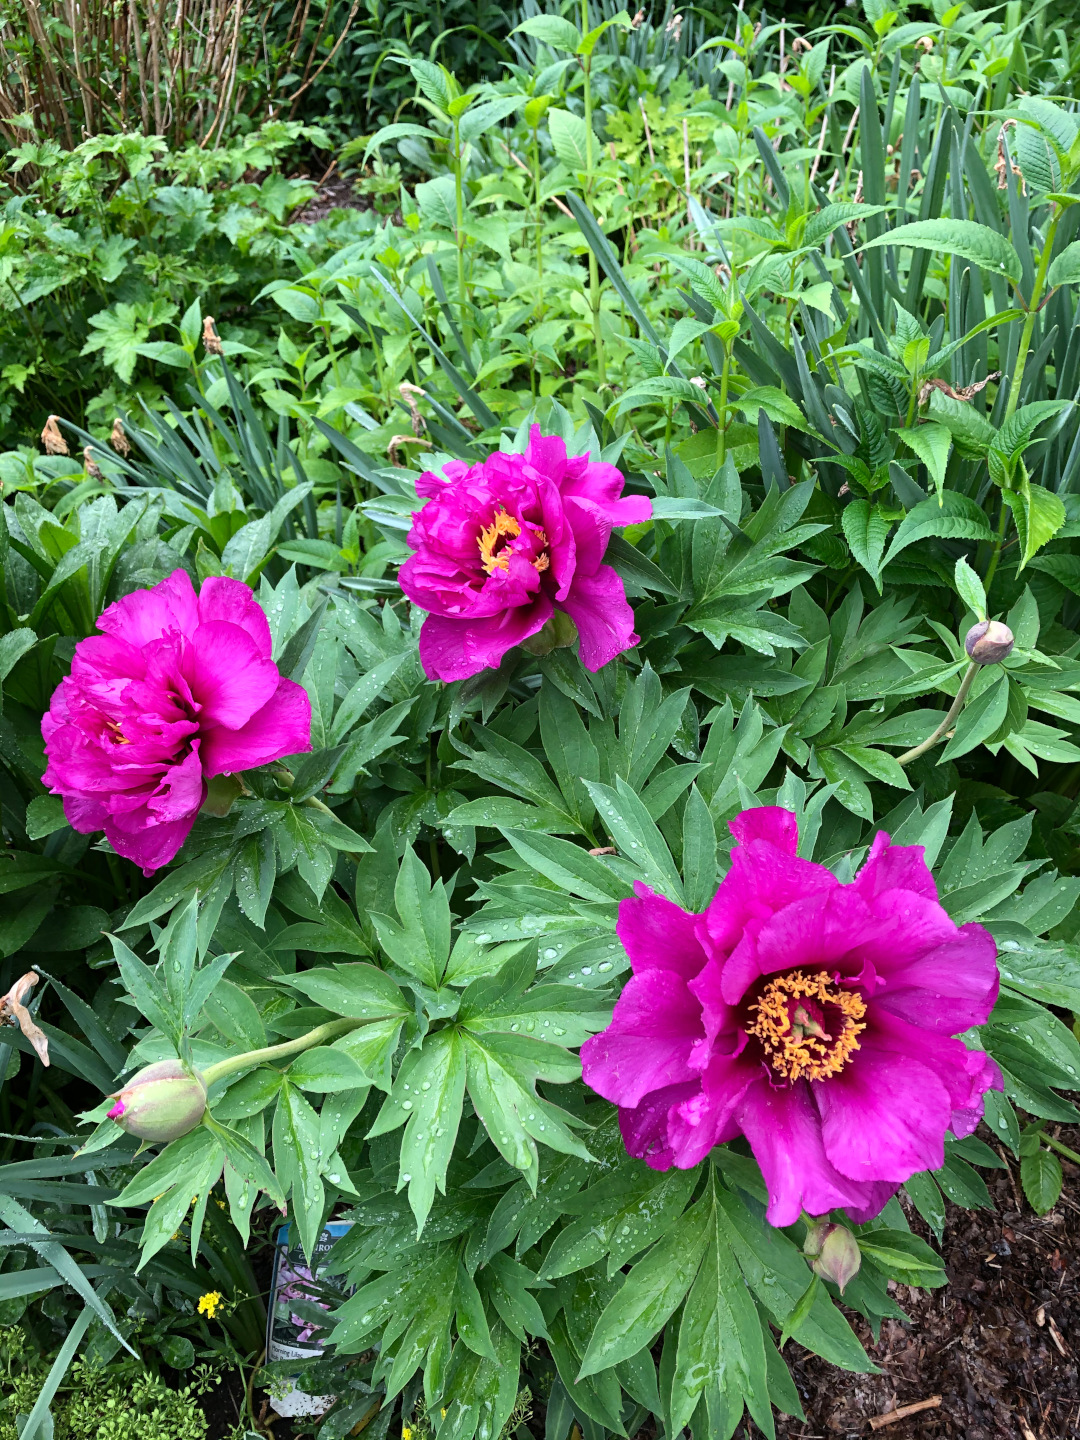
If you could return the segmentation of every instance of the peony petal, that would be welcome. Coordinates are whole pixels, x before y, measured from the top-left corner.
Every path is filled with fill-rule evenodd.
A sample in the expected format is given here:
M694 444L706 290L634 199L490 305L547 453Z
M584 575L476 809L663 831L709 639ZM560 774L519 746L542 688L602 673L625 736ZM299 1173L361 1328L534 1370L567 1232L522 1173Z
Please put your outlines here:
M722 988L725 962L712 958L695 978L689 981L688 988L701 1005L705 1038L696 1048L691 1061L695 1068L702 1069L708 1064L715 1049L723 1054L731 1055L745 1048L747 1041L746 1031L740 1026L740 1010L725 1001Z
M762 1171L769 1197L767 1220L777 1228L793 1224L804 1210L815 1217L838 1207L857 1209L868 1219L882 1208L896 1186L861 1182L842 1175L829 1160L822 1139L822 1126L806 1081L790 1087L775 1088L765 1080L747 1090L735 1115Z
M841 1073L812 1086L820 1112L824 1149L831 1163L843 1174L859 1180L887 1180L898 1183L923 1170L938 1170L944 1163L944 1138L953 1109L949 1094L934 1070L911 1055L884 1048L869 1030L861 1038L861 1046Z
M567 597L561 601L561 607L574 621L580 636L580 659L585 668L594 672L637 643L639 638L634 631L634 612L626 598L622 580L611 566L602 565L594 575L586 577L577 572Z
M210 621L200 625L184 655L183 671L199 709L200 727L222 726L235 730L240 728L270 701L276 691L281 677L273 662L261 655L253 638L238 626L224 621Z
M237 730L215 728L204 731L201 737L201 751L204 773L208 777L245 770L290 755L311 751L311 702L304 687L282 676L271 700Z
M791 812L776 806L760 806L743 811L729 822L729 830L739 844L745 845L755 840L768 842L789 855L796 856L798 844L798 829L796 816Z
M173 631L191 637L199 623L198 605L195 592L186 571L178 569L152 589L137 590L109 606L97 620L99 630L139 648Z
M617 935L630 959L634 973L641 973L654 968L673 970L687 980L699 973L708 958L697 936L698 917L685 911L641 882L635 882L635 897L621 900L618 914Z
M698 1083L685 1083L670 1086L652 1093L637 1107L620 1107L618 1114L620 1129L628 1154L644 1160L651 1169L662 1171L670 1169L674 1163L674 1154L667 1140L668 1118L673 1105L691 1098L699 1091Z
M952 1111L949 1127L957 1137L972 1133L983 1114L985 1092L990 1089L1002 1090L1003 1086L1001 1072L996 1062L983 1051L968 1048L962 1040L931 1033L884 1010L879 999L874 1005L871 1015L872 1043L874 1048L901 1056L912 1055L933 1071L947 1092Z
M875 1003L897 1016L938 1035L955 1035L987 1020L998 997L999 983L996 945L990 933L976 923L958 927L935 905L952 933L934 935L930 943L918 949L913 944L918 932L914 925L905 926L898 915L896 953L889 963L878 966L886 982Z
M764 840L756 839L734 847L731 865L706 913L705 923L711 944L720 952L730 953L740 940L749 921L765 919L800 898L839 887L837 879L826 867L799 858ZM732 1003L741 996L742 991L728 993L726 986L725 993Z
M508 650L541 630L554 611L551 599L540 593L531 604L510 609L501 614L478 620L457 620L429 614L422 624L419 649L422 666L429 679L447 681L465 679L485 669L496 669Z
M86 834L104 829L108 818L108 812L104 802L67 795L63 801L64 814L69 824L79 833Z
M230 578L212 576L203 581L198 597L198 611L200 622L224 621L237 626L246 632L255 643L258 654L266 660L271 660L273 647L270 626L266 615L247 584Z
M925 862L925 852L923 846L893 846L887 833L877 832L866 860L856 876L853 885L868 900L882 892L894 890L910 890L934 902L938 899L937 887Z
M763 1080L761 1066L730 1056L714 1056L701 1078L701 1088L697 1093L678 1102L670 1110L667 1127L667 1141L677 1168L689 1169L700 1163L716 1145L733 1138L739 1133L735 1116L748 1089Z
M580 1049L585 1083L603 1097L624 1106L636 1107L650 1091L696 1078L689 1064L690 1050L702 1034L699 1005L689 993L683 980L672 971L653 969L631 978L616 1002L613 1019L607 1030L587 1040Z
M762 976L802 966L840 970L844 974L858 974L863 967L857 955L847 955L858 940L876 935L884 926L849 888L833 883L758 916L745 915L740 926L742 936L725 964L722 985L723 998L730 1004L739 1003L749 987ZM740 857L755 857L763 852L768 857L778 857L787 865L808 867L789 876L796 886L821 883L823 869L781 854L774 846L756 842L733 851L733 866L720 891L731 878ZM775 885L767 897L773 904L783 896L783 886ZM750 892L744 897L763 911L761 897ZM777 867L772 873L772 880L783 879ZM714 911L711 907L707 922L711 926Z
M171 862L183 845L195 821L197 811L186 818L175 822L148 826L134 832L122 831L110 820L105 824L105 834L116 853L139 864L147 876Z

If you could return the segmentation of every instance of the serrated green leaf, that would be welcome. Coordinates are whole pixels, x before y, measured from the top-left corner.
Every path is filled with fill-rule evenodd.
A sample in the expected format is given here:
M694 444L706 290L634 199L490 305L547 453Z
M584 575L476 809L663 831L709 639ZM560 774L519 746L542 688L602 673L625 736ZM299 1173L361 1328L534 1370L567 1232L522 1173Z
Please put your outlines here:
M941 218L911 222L899 226L864 243L862 250L874 249L884 246L906 246L952 254L971 261L989 272L999 274L1017 286L1023 277L1020 258L1014 246L996 230L973 221Z

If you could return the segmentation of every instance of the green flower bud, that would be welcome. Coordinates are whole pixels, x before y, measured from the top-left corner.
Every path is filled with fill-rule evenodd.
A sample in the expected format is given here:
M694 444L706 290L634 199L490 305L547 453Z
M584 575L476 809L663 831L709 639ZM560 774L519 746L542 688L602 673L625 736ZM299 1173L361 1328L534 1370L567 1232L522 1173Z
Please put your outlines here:
M971 627L965 638L965 649L970 659L981 665L1002 663L1011 653L1014 646L1014 636L1008 626L1001 622L984 620Z
M859 1271L861 1264L861 1255L856 1237L845 1226L820 1220L809 1227L803 1249L804 1255L810 1260L813 1271L821 1278L836 1284L842 1294L847 1284Z
M578 637L577 628L570 616L563 611L556 610L552 616L537 633L521 642L521 647L533 655L542 656L550 653L553 649L571 646Z
M191 1131L201 1120L206 1109L207 1089L201 1075L186 1068L177 1060L165 1060L147 1066L132 1077L122 1089L109 1097L117 1101L108 1114L121 1128L145 1141L169 1142Z

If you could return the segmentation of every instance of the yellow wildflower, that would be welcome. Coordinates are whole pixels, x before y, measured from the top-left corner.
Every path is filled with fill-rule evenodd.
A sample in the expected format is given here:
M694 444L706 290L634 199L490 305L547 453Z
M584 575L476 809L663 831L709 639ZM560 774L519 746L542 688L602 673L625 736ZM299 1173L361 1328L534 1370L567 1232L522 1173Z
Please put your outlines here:
M402 1440L412 1440L413 1433L412 1429L408 1425L404 1425L401 1432Z
M204 1293L200 1298L198 1304L198 1313L206 1315L208 1319L213 1319L223 1300L222 1294L217 1291Z

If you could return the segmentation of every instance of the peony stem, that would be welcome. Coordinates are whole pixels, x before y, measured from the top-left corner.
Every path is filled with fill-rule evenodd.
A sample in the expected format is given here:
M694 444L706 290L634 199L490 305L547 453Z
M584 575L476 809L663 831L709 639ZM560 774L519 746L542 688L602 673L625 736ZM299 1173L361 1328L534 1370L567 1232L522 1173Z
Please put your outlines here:
M1080 1164L1080 1155L1055 1137L1043 1132L1039 1137L1043 1143L1055 1150L1074 1163Z
M981 667L973 661L964 675L955 698L946 716L929 737L917 746L898 757L898 763L902 766L909 764L937 744L953 726L963 707L976 674Z
M251 1051L217 1062L200 1073L207 1088L217 1081L239 1071L262 1063L296 1054L347 1033L370 1021L346 1018L327 1022L304 1035L277 1045Z

